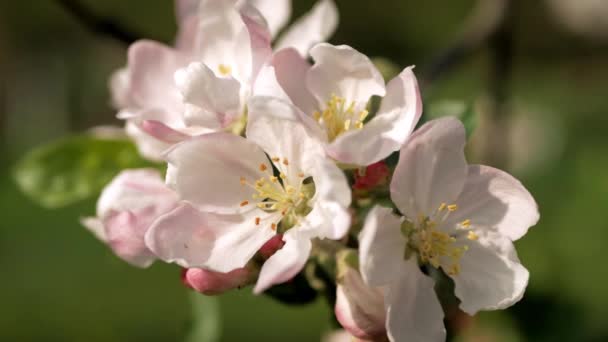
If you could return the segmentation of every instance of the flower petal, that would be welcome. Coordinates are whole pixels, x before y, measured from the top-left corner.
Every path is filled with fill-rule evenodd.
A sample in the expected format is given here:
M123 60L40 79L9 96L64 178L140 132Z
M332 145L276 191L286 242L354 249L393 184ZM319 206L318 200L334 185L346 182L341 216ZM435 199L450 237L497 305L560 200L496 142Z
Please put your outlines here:
M385 325L386 317L383 294L379 289L366 286L358 271L352 268L348 267L345 273L338 279L337 288L336 301L334 310L337 319L341 325L355 337L366 340L373 340L386 336L386 330Z
M220 74L221 65L231 67L231 75L242 83L250 83L252 72L252 52L249 32L236 5L237 0L202 0L199 9L200 16L199 29L204 39L199 48L198 55L200 61L214 71Z
M252 277L252 271L245 267L243 268L238 268L232 271L225 273L216 272L203 269L193 268L185 269L183 275L184 283L191 288L198 292L208 295L218 295L230 290L244 286L249 283Z
M110 90L111 94L112 102L113 107L117 109L124 108L132 105L130 102L130 73L127 67L123 67L113 72L110 78L109 85Z
M183 65L185 61L181 58L174 49L159 43L152 41L143 40L130 45L128 53L128 66L130 74L130 90L131 100L135 106L143 108L152 108L170 110L179 109L181 104L181 99L178 91L173 82L173 75L175 71Z
M136 144L139 153L146 159L159 162L164 161L163 155L166 150L170 148L171 144L156 138L144 131L132 121L126 122L125 129L127 134Z
M249 0L248 2L261 12L267 23L272 37L275 37L280 30L286 25L290 18L292 9L291 0Z
M444 314L440 303L434 290L434 281L422 273L414 259L403 263L403 267L396 282L390 285L385 300L387 308L387 330L390 341L433 342L443 342L446 338L446 332L443 322Z
M102 220L108 244L117 256L135 266L144 268L150 266L157 257L145 246L144 237L150 226L163 212L157 212L153 206L136 210L127 211L113 212Z
M254 288L254 293L259 294L274 285L282 283L292 279L295 275L301 271L309 257L312 245L310 239L298 237L295 228L287 232L284 236L285 245L268 259L264 264L262 268L257 282Z
M200 108L202 111L187 111L184 118L188 125L197 125L212 128L231 122L235 118L239 116L242 105L241 103L240 90L241 85L237 80L231 77L218 77L207 65L197 62L193 62L186 68L178 70L175 74L175 81L183 95L183 100L188 103ZM215 117L217 123L213 124L212 117Z
M433 214L442 203L452 204L456 200L464 185L467 171L467 165L464 154L465 132L463 125L456 118L446 117L428 122L415 132L407 143L402 147L398 164L395 170L391 184L391 198L400 210L411 219L415 219L421 214L427 216Z
M281 158L281 162L274 162L277 168L288 176L290 184L299 184L298 173L302 172L306 174L319 158L323 158L324 152L320 142L312 137L309 132L299 119L303 115L299 110L289 103L277 98L267 97L254 97L248 103L248 121L246 133L248 139L256 143L272 158Z
M468 174L464 188L457 201L458 210L450 215L446 224L454 226L467 219L471 220L471 228L475 230L490 230L495 231L512 240L517 240L527 233L528 228L536 224L539 218L539 213L536 203L531 195L519 181L507 173L489 166L477 165L469 165Z
M345 98L347 102L354 101L356 105L355 110L363 110L373 95L385 96L385 85L382 76L367 56L346 45L336 46L325 43L319 43L309 51L315 62L309 72L306 81L308 87L319 103L327 103L332 95Z
M401 233L401 227L402 219L394 215L391 209L379 206L376 206L370 210L367 216L362 230L359 235L359 259L361 274L366 283L372 286L380 286L385 285L394 280L401 270L405 252L406 242L405 238Z
M332 0L320 0L308 13L301 17L286 31L276 43L276 51L288 47L293 47L303 56L307 56L310 48L315 44L326 41L334 32L338 24L338 11L335 4Z
M260 169L260 164L265 164L268 169L270 164L263 151L251 141L232 134L220 132L207 134L188 140L176 145L168 152L166 157L169 163L166 179L167 183L179 194L181 199L188 201L197 208L203 211L231 214L251 210L254 205L240 205L245 201L251 199L254 190L242 184L240 180L244 177L249 183L254 182L265 175Z
M213 271L226 273L238 268L243 268L253 256L275 233L271 228L269 220L266 224L255 225L254 215L258 212L251 212L246 215L225 215L202 212L188 204L184 203L171 212L163 216L151 227L146 236L146 245L163 261L176 263L183 267L193 267L209 269Z
M274 67L277 80L282 88L296 106L304 113L310 115L318 108L318 103L303 81L311 67L310 63L293 48L288 48L276 52L272 60L272 64Z
M364 125L362 129L349 131L337 137L337 139L328 146L328 154L343 163L365 166L375 163L387 157L392 153L400 149L412 132L422 113L422 104L417 82L410 66L388 83L386 95L383 99L377 115L369 122Z
M478 231L479 240L473 241L467 240L463 243L468 246L468 250L464 252L460 260L460 273L452 278L455 284L455 294L461 301L460 308L471 316L480 310L490 310L503 309L513 304L521 299L528 283L529 273L520 263L511 240L497 233L489 231Z
M185 20L193 15L197 14L197 8L199 4L200 0L175 0L175 7L176 17L178 24Z

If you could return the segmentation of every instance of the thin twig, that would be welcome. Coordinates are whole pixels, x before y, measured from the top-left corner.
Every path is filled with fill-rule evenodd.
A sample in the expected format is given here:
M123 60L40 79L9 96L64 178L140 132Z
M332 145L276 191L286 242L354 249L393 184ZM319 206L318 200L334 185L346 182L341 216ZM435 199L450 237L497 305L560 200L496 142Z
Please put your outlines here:
M78 21L90 31L94 33L110 37L126 44L130 44L142 37L138 34L126 28L116 21L110 18L101 17L88 8L78 0L56 0L57 3L68 12L74 16Z

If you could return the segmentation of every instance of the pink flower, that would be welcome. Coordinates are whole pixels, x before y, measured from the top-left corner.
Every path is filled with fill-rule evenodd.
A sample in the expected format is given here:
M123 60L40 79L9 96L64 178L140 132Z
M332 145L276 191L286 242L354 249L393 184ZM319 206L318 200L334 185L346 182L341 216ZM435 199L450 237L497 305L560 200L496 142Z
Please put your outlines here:
M327 154L338 162L351 165L366 166L382 160L402 146L413 130L421 114L422 108L417 82L411 67L406 68L386 86L380 73L366 56L346 45L336 46L321 42L311 49L310 53L315 62L312 67L300 53L292 49L284 49L276 53L270 62L261 71L254 88L255 96L280 98L294 106L293 110L309 130L311 135L321 142ZM377 113L369 120L368 104L372 96L382 96L383 100Z
M347 208L350 204L351 196L346 178L342 171L324 157L321 145L309 136L305 128L293 117L294 113L281 101L255 99L249 102L247 139L229 133L211 133L178 144L168 152L167 182L185 202L156 223L147 234L146 243L161 259L187 267L197 267L225 273L245 266L255 253L277 233L283 233L284 246L266 260L262 268L254 292L259 293L273 285L289 280L301 270L308 259L314 238L341 239L346 233L351 223Z
M162 215L174 209L177 204L177 195L165 185L160 175L156 170L146 169L126 170L121 173L109 183L103 191L97 203L97 217L83 218L82 223L96 235L99 239L108 244L115 254L131 264L141 267L147 267L156 259L155 255L147 248L144 242L144 236L152 224Z
M492 310L505 308L515 303L522 297L528 282L529 272L520 264L512 242L520 238L537 222L539 215L535 201L521 183L505 172L484 165L467 165L464 154L465 138L464 126L457 120L450 117L431 121L421 127L401 149L400 158L391 182L391 198L403 216L394 215L391 209L377 206L370 211L359 237L361 274L368 285L385 287L386 327L391 341L441 341L445 339L444 314L434 290L434 281L420 270L419 264L443 270L454 282L456 295L461 301L460 308L471 316L480 310Z

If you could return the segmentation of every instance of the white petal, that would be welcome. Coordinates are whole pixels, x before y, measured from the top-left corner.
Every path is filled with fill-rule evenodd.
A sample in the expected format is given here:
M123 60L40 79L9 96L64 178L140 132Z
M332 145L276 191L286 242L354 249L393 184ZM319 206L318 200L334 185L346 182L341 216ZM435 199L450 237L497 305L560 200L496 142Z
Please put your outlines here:
M213 70L219 72L220 64L231 67L232 75L242 83L247 83L251 82L252 69L252 53L250 36L247 28L236 5L236 0L202 0L199 8L200 18L199 29L204 40L201 44L199 50L199 60Z
M274 163L277 168L288 176L290 184L299 184L300 180L296 174L303 172L308 175L310 167L318 159L324 157L324 152L320 142L312 137L300 120L303 115L299 110L289 103L277 98L265 97L255 97L248 102L248 121L246 133L248 139L256 143L272 158L276 157L281 158L281 162ZM287 157L287 164L283 159Z
M176 18L179 25L185 20L192 16L197 14L197 8L201 0L175 0L175 6Z
M443 322L444 313L434 290L434 281L420 271L413 258L408 262L404 262L404 268L400 273L399 279L389 287L385 300L387 307L387 330L390 341L395 342L399 341L418 342L443 342L446 338L446 332Z
M293 228L284 235L285 245L268 259L264 264L261 270L258 280L254 289L254 293L258 294L264 291L270 287L287 281L291 279L301 271L309 257L312 245L310 239L306 238L299 238Z
M260 164L265 164L270 169L270 163L261 149L249 140L227 133L210 133L188 140L177 145L168 152L167 157L169 164L166 179L167 183L179 194L181 199L191 202L196 207L201 210L222 213L234 213L247 211L254 207L252 204L241 206L242 201L251 200L253 189L240 183L241 176L251 183L266 175L260 169Z
M353 130L341 135L328 146L328 154L338 161L349 164L365 166L369 165L388 157L391 153L400 149L412 132L422 113L422 104L417 82L410 66L388 84L386 94L377 115L360 130Z
M309 51L315 62L309 72L306 81L309 89L320 103L325 103L334 95L345 98L348 104L353 100L356 104L355 110L362 110L373 95L385 96L385 85L382 76L367 56L346 45L336 46L325 43L319 43Z
M336 317L340 324L354 336L360 339L371 340L380 338L386 335L385 325L386 317L383 294L379 289L366 286L358 271L349 267L346 272L338 279L336 295L335 312Z
M241 102L240 91L241 86L239 82L231 77L219 77L208 67L202 63L194 62L186 68L178 70L175 74L175 81L183 95L183 100L188 103L199 107L201 111L190 111L184 116L188 125L210 126L210 117L215 116L220 126L224 123L228 123L240 115L240 111L242 106Z
M290 48L276 52L272 60L272 64L275 69L276 79L282 88L296 106L303 112L308 115L312 115L312 113L318 109L318 103L312 94L308 89L305 82L306 76L311 67L310 63L295 50Z
M471 316L480 310L488 310L503 309L513 304L521 299L528 283L529 273L520 263L511 240L496 233L488 231L478 231L479 240L475 241L466 240L464 244L468 245L468 250L464 252L460 260L460 273L456 276L451 276L455 284L455 294L461 301L460 308Z
M417 218L419 214L430 215L443 203L452 204L456 200L464 185L467 171L467 166L464 154L465 134L463 125L456 118L446 117L428 122L415 132L401 150L399 161L394 173L391 185L391 198L398 208L411 219Z
M224 215L201 212L187 204L182 204L173 211L163 216L155 223L146 235L146 244L160 259L178 264L183 267L192 267L203 268L225 273L245 266L253 256L275 233L270 226L270 220L264 220L265 224L255 225L254 212L247 215Z
M359 260L362 277L370 286L380 286L388 284L396 278L401 270L405 253L406 239L401 233L401 227L402 219L394 215L391 209L379 206L376 206L370 210L367 216L362 230L359 235Z
M98 218L96 217L85 217L80 220L81 224L97 237L100 241L105 242L107 242L107 239L102 221Z
M173 73L185 63L181 56L173 49L157 42L143 40L135 43L130 46L128 53L128 66L130 73L130 94L132 103L137 106L143 108L150 108L163 109L171 111L175 110L179 110L181 102L179 94L173 82Z
M284 27L289 20L292 11L291 0L249 0L248 2L259 10L265 18L272 36L275 37L280 30Z
M110 90L112 99L112 105L117 109L125 108L132 105L130 102L130 74L129 70L125 67L114 71L110 78L109 85Z
M335 4L332 0L320 0L309 12L297 20L281 37L277 42L276 46L276 50L288 47L293 47L303 56L307 56L310 48L315 44L326 41L334 32L338 24L338 11Z
M505 172L488 166L478 165L469 165L468 174L464 188L457 201L458 210L450 215L446 224L454 226L468 218L471 222L471 229L491 230L495 231L513 240L519 239L527 232L528 228L536 224L539 218L538 208L532 196L518 180Z

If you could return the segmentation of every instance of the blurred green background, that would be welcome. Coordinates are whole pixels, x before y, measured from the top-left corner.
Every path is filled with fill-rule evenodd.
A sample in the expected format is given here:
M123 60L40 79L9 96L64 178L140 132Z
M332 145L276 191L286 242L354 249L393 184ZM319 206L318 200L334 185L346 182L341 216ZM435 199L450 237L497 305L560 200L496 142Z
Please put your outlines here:
M425 104L451 99L476 104L480 118L470 145L470 159L506 168L524 182L539 203L542 220L517 245L521 259L532 275L525 299L507 311L481 314L461 326L459 340L470 341L608 341L608 277L604 249L608 239L608 2L589 0L514 1L509 35L513 40L512 54L508 59L509 68L496 80L496 56L485 44L424 87ZM125 45L108 37L92 34L53 0L0 2L0 248L0 341L182 341L190 325L189 294L180 283L178 267L158 263L148 270L134 269L118 259L78 223L79 217L94 213L94 199L59 210L44 210L20 194L10 175L10 167L28 148L98 125L119 124L110 105L106 83L111 71L125 64ZM337 0L342 20L332 42L348 44L371 56L383 56L402 66L416 64L420 78L439 54L460 38L476 0L393 0L373 1ZM222 341L315 341L330 328L330 310L322 300L304 307L288 307L264 296L256 297L247 288L219 297ZM150 38L170 42L175 30L171 0L91 0L83 2L100 15L111 17L127 27ZM311 7L314 0L293 0L296 17ZM496 104L496 87L500 95Z

